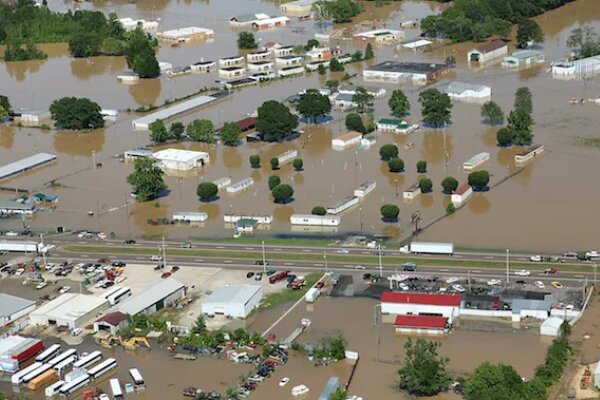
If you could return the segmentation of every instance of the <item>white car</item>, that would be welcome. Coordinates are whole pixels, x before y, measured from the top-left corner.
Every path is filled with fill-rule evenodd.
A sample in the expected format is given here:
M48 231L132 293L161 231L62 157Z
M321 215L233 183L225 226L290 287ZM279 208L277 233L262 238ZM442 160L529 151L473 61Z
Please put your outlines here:
M535 256L530 256L529 259L530 261L535 262L541 262L542 260L542 256L540 255L533 255Z
M25 270L24 268L18 268L15 273L16 276L19 276L23 274Z
M286 385L290 380L288 377L286 377L282 378L279 382L279 386L282 387Z
M151 255L151 261L162 261L162 256L153 255L152 257Z
M14 236L18 236L20 234L17 232L13 231L9 231L5 233L5 236L14 237Z
M536 287L541 289L545 288L545 284L541 281L535 281L534 284Z
M514 275L519 276L530 276L531 274L531 272L527 270L518 270L514 272Z
M101 239L107 239L107 235L105 233L101 232L97 234L98 238Z
M50 270L53 270L55 266L55 264L51 263L49 263L45 265L45 269L51 272Z
M99 281L95 284L95 288L100 288L107 282L105 281L107 280L103 279Z
M408 291L409 290L409 286L408 285L404 283L400 283L399 286L400 289L404 291Z
M62 294L69 292L71 289L71 287L69 286L64 286L60 288L59 293Z
M446 283L451 284L459 281L460 279L456 277L450 277L446 279Z
M110 400L110 397L105 393L103 393L99 395L99 400Z
M82 233L81 231L78 235L78 238L85 238L88 234L88 232L84 231Z
M343 249L340 249L336 252L343 254L348 254L349 252L349 250L347 249L341 248Z
M487 281L487 283L489 286L493 286L498 285L501 283L501 280L497 279L491 279Z
M37 291L38 290L42 289L48 285L46 282L43 282L39 283L36 287Z
M600 253L599 253L596 251L589 251L585 253L585 256L588 258L595 258L600 257ZM8 236L8 233L7 234Z
M466 291L466 289L462 286L458 284L454 284L456 285L452 285L452 289L456 291L457 292L461 293Z
M353 269L358 270L365 270L365 267L362 265L357 265L353 267L355 268Z

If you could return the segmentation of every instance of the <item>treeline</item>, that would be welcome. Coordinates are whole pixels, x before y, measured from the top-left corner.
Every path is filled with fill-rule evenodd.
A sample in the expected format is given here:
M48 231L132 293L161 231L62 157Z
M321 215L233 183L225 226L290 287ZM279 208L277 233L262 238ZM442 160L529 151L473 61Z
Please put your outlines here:
M426 36L447 38L457 42L473 40L482 40L493 35L505 38L509 36L512 25L524 19L534 17L547 11L561 6L574 0L455 0L453 6L449 8L439 15L429 16L421 20L421 29Z

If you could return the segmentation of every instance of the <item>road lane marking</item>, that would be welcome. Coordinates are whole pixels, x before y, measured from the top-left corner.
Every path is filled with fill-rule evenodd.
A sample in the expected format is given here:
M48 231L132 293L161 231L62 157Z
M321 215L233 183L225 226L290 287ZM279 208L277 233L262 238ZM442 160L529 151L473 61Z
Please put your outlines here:
M317 267L321 267L324 265L322 264L312 264Z
M306 249L302 249L303 252L309 252L312 250Z
M471 271L474 273L482 273L482 271Z
M243 248L246 250L252 250L252 248L248 247Z
M464 256L460 255L456 255L453 257L457 258L461 258Z
M363 254L370 254L370 252L362 251L364 252L360 252Z
M144 257L134 257L139 260L144 260Z
M200 262L204 262L204 260L202 259L196 259L193 261Z
M484 256L485 259L494 259L494 257L492 256Z
M287 266L291 266L294 264L287 262L283 264Z
M87 244L87 242L83 241L79 241L78 244Z
M215 248L220 249L224 249L226 248L222 246L218 246Z
M280 248L276 248L274 250L278 251L282 251L284 250Z
M224 263L228 263L229 264L233 263L233 261L229 260L224 260Z
M517 258L517 260L522 261L526 261L527 259L522 257L518 257L520 258Z
M440 271L444 272L448 272L451 270L447 269L440 269Z
M584 278L584 276L582 275L574 275L575 278Z

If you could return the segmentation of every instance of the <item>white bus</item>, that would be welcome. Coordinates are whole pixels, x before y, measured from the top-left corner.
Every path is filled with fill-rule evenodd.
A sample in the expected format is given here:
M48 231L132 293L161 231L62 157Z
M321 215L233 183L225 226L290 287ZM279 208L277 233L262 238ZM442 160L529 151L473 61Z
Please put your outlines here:
M62 380L60 380L56 382L45 388L44 393L46 397L53 397L56 393L57 395L58 391L66 382Z
M60 363L66 359L72 356L74 356L77 360L77 350L75 349L69 349L52 359L47 363L54 366Z
M102 355L101 351L93 351L87 355L82 357L76 362L73 364L73 368L84 368L93 364L100 360L102 357Z
M116 378L114 378L109 381L111 389L113 396L113 400L122 400L123 398L123 394L121 388L120 381Z
M116 359L112 358L108 358L102 362L87 371L92 379L96 379L113 369L117 367L117 363Z
M62 396L67 396L75 392L86 385L90 382L90 378L88 374L84 374L72 381L61 386L58 393Z
M44 351L38 355L35 359L36 362L40 362L44 363L54 358L59 354L61 349L61 345L59 344L53 344Z
M101 294L100 296L105 299L109 299L107 298L112 295L118 291L122 289L122 287L118 286L114 286L112 287Z
M39 362L34 362L34 363L23 369L19 371L11 376L11 383L17 385L21 383L23 379L23 377L42 366L43 364Z
M23 377L21 381L23 384L27 384L30 381L39 376L50 369L52 369L52 365L48 364L43 364L36 369L32 371L28 374L24 376Z
M127 287L123 287L117 291L106 297L110 305L115 305L126 299L132 295L131 289Z
M133 368L129 370L129 373L133 381L135 387L138 389L145 387L145 383L143 378L137 368Z
M77 356L70 356L54 366L54 368L60 376L61 373L62 375L63 370L68 367L72 364L77 360Z

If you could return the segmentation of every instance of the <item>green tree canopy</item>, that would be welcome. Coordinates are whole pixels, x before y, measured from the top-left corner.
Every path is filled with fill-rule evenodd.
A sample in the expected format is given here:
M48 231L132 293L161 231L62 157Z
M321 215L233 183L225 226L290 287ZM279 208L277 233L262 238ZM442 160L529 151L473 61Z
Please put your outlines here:
M455 191L458 187L459 182L453 177L448 176L450 177L445 177L441 183L443 190L444 193L449 194Z
M353 0L335 0L331 1L327 0L319 0L315 5L323 10L324 18L328 19L332 19L334 23L340 23L351 22L353 17L359 14L362 10L360 6Z
M398 149L396 145L390 144L386 144L381 147L379 152L380 156L383 161L388 161L393 158L397 158L398 154Z
M104 126L104 121L100 113L101 107L96 103L86 98L64 97L63 98L53 101L50 107L50 111L53 119L57 127L61 129L71 129L75 130L90 129L96 129Z
M339 334L332 337L328 338L327 342L329 350L329 353L331 357L338 360L342 360L346 358L345 353L347 342L344 337L340 334Z
M498 104L493 101L487 101L482 105L481 110L481 115L485 120L487 122L491 124L501 124L504 120L504 114L502 110Z
M361 117L360 114L356 113L350 113L346 115L345 121L345 125L348 130L355 131L362 133L366 133L366 130Z
M427 162L424 160L419 160L416 165L417 171L419 173L426 173L427 171Z
M76 58L96 56L101 54L102 40L100 36L94 32L79 32L71 37L69 41L69 51L72 56Z
M431 179L427 178L423 178L419 180L418 184L420 189L422 193L428 193L432 191L433 184Z
M516 38L517 42L517 47L522 48L528 47L528 42L540 43L544 41L544 34L541 28L534 19L522 19L518 24L517 34Z
M169 134L170 138L178 140L181 138L185 131L185 127L183 123L179 122L175 122L170 125L169 130Z
M448 95L439 91L438 89L433 88L431 89L426 89L419 94L419 101L422 107L421 113L422 113L424 123L435 128L442 127L450 122L452 105L451 101Z
M404 170L404 162L402 159L398 158L391 158L388 162L388 167L390 172L396 173L405 171Z
M227 146L235 146L239 143L241 134L241 130L237 122L226 122L221 129L220 133L223 144Z
M268 179L268 184L269 190L273 190L276 187L281 184L281 178L277 175L270 175Z
M190 139L194 141L209 143L215 143L214 126L211 120L203 119L196 119L189 124L186 129L186 132Z
M497 132L496 136L498 145L503 146L508 146L512 144L513 136L511 132L508 128L502 128L497 131Z
M346 400L346 392L339 388L329 395L328 400Z
M526 400L531 399L527 392L527 384L522 380L520 375L515 371L513 367L501 364L495 365L485 361L483 364L479 365L466 381L464 387L464 396L466 400L479 400L483 399L490 400L509 400L518 399Z
M303 161L301 158L297 158L293 160L293 166L296 171L301 171L303 168Z
M489 182L490 176L488 171L483 170L481 171L475 171L470 173L468 177L468 184L472 187L474 191L481 191L487 188Z
M292 197L294 193L293 189L290 185L286 184L281 184L277 186L272 190L273 199L277 203L287 203Z
M317 70L319 75L326 75L326 66L325 68L324 64L320 63L318 66Z
M203 315L199 315L201 316L198 316L191 330L191 334L202 335L208 332L207 331L205 319Z
M160 192L166 189L167 187L162 178L163 173L158 164L157 160L151 157L145 157L143 158L136 159L134 166L134 171L128 176L127 181L133 188L137 201L142 202L154 199L158 196Z
M600 54L600 41L594 28L590 26L584 26L573 29L567 41L567 47L579 50L579 53L578 57L583 58L591 57Z
M363 113L369 111L373 106L373 95L367 92L365 88L359 85L355 90L355 92L352 97L352 101L356 104L356 106L358 113Z
M4 121L4 120L8 119L9 115L8 111L2 106L0 104L0 122Z
M433 396L448 389L450 381L450 377L446 370L448 359L438 356L438 350L441 344L435 341L428 341L420 337L414 341L410 337L405 344L405 352L406 352L404 365L398 372L399 378L398 385L401 390L405 390L412 395L419 396Z
M252 32L240 32L238 35L237 43L238 47L238 49L254 49L258 47L258 45Z
M397 89L393 91L391 96L388 102L388 104L393 115L397 117L401 117L405 116L408 112L410 108L410 104L408 99L401 89Z
M522 87L517 90L515 96L514 111L522 110L528 113L531 113L533 109L532 100L532 94L530 90L526 87Z
M326 215L327 212L325 207L321 206L316 206L311 210L311 214L321 216Z
M258 115L256 121L256 129L265 135L266 140L271 141L278 141L293 131L298 125L298 117L292 114L288 108L283 104L273 100L270 100L263 103L258 109Z
M301 115L308 120L315 120L316 118L324 116L330 112L332 107L331 103L328 97L321 94L317 89L308 89L305 93L301 94L296 109Z
M251 167L251 168L255 169L260 168L261 164L260 156L258 155L251 155L249 156L249 160Z
M132 69L134 72L138 74L140 78L157 78L160 74L160 69L155 55L153 51L151 52L144 52L136 56L133 62Z
M274 157L270 159L271 168L272 170L276 170L279 169L279 161L277 157Z
M331 72L344 72L345 69L343 65L338 59L334 57L330 61L329 68Z
M1 95L0 96L0 106L2 106L6 111L10 112L12 109L10 102L7 96Z
M385 204L380 208L380 212L384 220L389 221L396 220L399 214L399 207L393 204Z
M522 109L518 109L510 112L508 118L508 125L507 127L511 134L513 143L519 145L527 145L531 143L533 139L533 135L531 132L531 127L534 123L533 119L529 113Z
M365 50L364 59L366 60L370 60L374 58L374 54L373 49L371 43L367 43Z
M163 143L170 139L170 135L163 121L159 119L149 125L150 134L150 139L155 143Z
M198 185L197 190L197 194L201 201L205 201L204 202L212 200L216 196L218 192L218 188L216 184L212 182L203 182Z

